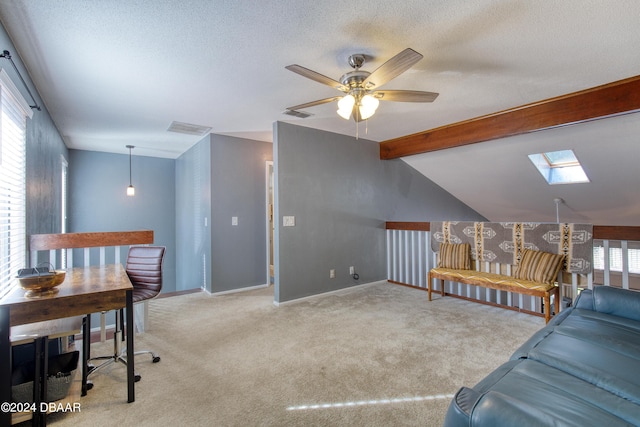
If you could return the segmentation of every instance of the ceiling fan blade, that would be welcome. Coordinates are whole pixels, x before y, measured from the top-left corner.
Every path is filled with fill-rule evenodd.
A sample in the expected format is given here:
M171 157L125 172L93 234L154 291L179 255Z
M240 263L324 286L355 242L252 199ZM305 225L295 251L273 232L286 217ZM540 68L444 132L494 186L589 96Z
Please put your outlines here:
M407 48L383 64L369 75L363 82L365 88L370 83L376 87L380 87L387 82L401 74L410 68L416 63L424 57L424 56L410 48Z
M302 76L323 84L327 85L343 92L348 92L349 88L337 81L319 73L296 64L295 64L284 67L287 69Z
M336 101L342 98L339 96L335 97L327 98L310 102L290 107L287 107L286 110L298 110L315 106L335 101Z
M438 93L420 91L406 90L382 90L373 92L373 95L380 100L386 101L405 102L433 102L438 97Z

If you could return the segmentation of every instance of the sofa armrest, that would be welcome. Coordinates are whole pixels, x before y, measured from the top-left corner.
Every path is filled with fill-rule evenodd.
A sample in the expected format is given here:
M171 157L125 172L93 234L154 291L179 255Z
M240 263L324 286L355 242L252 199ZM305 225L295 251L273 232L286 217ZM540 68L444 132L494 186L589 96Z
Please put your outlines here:
M479 392L467 387L462 387L455 395L448 408L443 426L448 427L466 427L470 425L470 419L473 408L481 396Z
M581 291L573 304L573 307L581 309L586 309L590 310L595 311L593 303L593 291L590 289L586 289Z

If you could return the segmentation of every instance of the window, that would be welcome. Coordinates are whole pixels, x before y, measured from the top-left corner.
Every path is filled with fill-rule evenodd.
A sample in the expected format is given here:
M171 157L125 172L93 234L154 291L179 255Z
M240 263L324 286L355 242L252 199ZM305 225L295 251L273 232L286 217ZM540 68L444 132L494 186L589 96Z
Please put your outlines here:
M548 152L528 155L531 161L545 179L550 185L559 184L581 183L590 182L580 163L572 150L560 150L562 151Z
M64 156L61 156L61 233L67 233L67 205L68 183L68 163ZM66 250L61 250L61 268L67 268L67 254Z
M18 269L26 267L26 195L25 162L26 143L25 139L26 117L31 117L32 113L27 103L13 84L5 71L0 68L0 296L4 295L10 288Z
M610 271L614 271L623 272L623 253L621 248L611 247L609 249L609 267ZM627 262L629 273L640 274L640 249L634 249L630 248L628 251L628 258ZM603 246L594 246L593 251L594 269L599 270L604 270L605 262L605 251Z

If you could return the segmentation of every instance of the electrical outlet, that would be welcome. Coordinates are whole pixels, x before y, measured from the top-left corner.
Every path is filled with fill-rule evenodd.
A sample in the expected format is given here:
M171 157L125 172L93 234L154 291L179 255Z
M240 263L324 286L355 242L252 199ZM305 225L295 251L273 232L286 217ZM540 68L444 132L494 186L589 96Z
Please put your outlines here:
M295 217L293 216L283 216L283 226L286 227L291 227L295 226Z
M330 272L330 276L328 276L332 279L335 278L335 269L331 269Z
M238 224L238 218L237 216L233 216L232 219L232 226L237 226Z
M355 268L354 266L350 266L349 269L349 274L352 275L355 273Z

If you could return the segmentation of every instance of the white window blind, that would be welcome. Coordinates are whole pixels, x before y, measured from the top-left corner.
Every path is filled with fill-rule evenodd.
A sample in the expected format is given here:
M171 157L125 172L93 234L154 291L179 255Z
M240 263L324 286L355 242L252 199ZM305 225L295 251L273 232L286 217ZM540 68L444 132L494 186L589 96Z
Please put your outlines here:
M609 261L610 271L623 271L623 253L621 248L615 247L609 247ZM640 249L629 248L628 251L628 267L629 273L640 274ZM594 246L593 250L594 252L594 269L599 270L603 270L605 265L604 258L605 254L604 247L600 246Z
M67 233L66 225L67 227L67 215L68 173L68 163L64 157L65 156L61 156L61 233ZM61 250L61 268L67 268L67 254L66 250Z
M0 297L6 293L14 282L18 269L26 267L26 174L25 170L26 156L26 118L31 117L32 113L27 103L13 84L5 71L0 69Z

